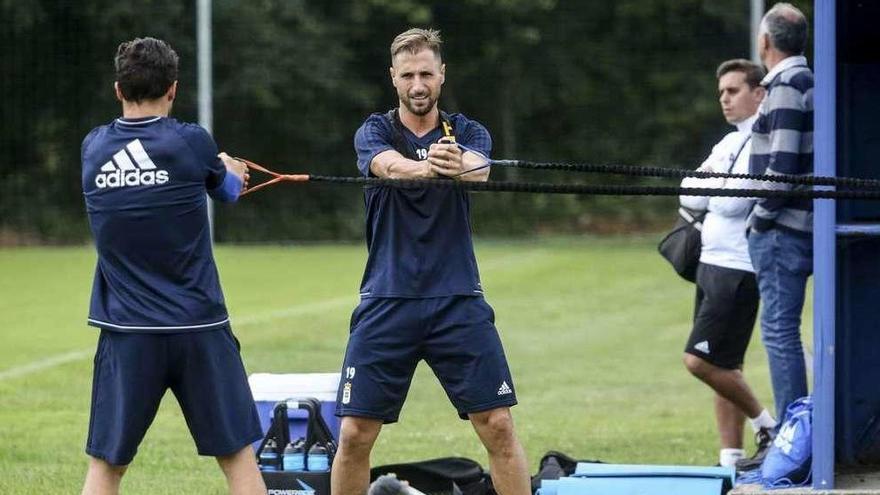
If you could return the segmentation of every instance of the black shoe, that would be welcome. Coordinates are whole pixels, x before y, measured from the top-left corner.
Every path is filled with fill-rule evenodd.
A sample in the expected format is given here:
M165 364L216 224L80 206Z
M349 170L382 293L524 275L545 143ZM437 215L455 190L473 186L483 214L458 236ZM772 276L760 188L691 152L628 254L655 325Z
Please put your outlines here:
M741 459L736 462L736 469L739 473L753 470L759 468L763 462L769 448L775 438L776 434L775 429L767 428L761 428L755 435L757 449L753 456L749 458L745 458Z

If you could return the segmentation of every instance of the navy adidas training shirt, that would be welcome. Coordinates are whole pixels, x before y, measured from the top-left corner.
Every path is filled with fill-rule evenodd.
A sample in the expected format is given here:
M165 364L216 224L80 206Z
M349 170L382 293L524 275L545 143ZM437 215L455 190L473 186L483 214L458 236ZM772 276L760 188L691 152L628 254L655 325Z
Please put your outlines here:
M227 174L213 139L202 127L163 117L150 117L141 119L119 119L91 131L82 143L82 184L88 216L98 255L88 321L90 325L113 330L136 332L181 332L221 328L229 321L212 252L207 213L206 191L219 200L236 199L221 193Z
M368 257L360 291L362 297L424 298L457 295L482 295L482 290L472 243L468 192L453 188L438 188L402 189L383 187L366 187L365 192ZM377 113L370 116L356 132L355 144L360 172L367 177L372 175L369 168L374 157L383 151L394 149L393 127L386 115ZM458 142L489 157L492 145L491 137L484 126L458 113L449 116ZM414 155L424 160L431 144L437 142L443 134L440 125L420 138L403 126L403 136Z

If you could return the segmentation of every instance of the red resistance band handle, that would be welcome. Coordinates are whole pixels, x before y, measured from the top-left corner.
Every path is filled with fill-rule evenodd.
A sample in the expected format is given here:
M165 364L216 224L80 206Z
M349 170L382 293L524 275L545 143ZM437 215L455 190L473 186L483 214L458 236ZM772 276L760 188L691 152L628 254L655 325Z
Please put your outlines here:
M240 194L242 196L254 192L270 185L284 181L293 182L307 182L310 178L308 174L281 174L273 171L263 166L246 159L235 157L235 159L241 161L250 169L264 173L273 177L273 178L265 182L250 187Z

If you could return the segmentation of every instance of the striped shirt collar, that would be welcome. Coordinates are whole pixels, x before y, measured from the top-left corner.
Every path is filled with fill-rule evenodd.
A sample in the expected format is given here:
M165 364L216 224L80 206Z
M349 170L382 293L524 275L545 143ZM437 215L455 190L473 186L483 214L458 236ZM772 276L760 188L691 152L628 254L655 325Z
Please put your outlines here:
M807 60L805 56L797 55L799 56L791 56L786 58L781 61L768 72L761 82L762 85L767 86L782 72L790 68L800 66L807 67Z

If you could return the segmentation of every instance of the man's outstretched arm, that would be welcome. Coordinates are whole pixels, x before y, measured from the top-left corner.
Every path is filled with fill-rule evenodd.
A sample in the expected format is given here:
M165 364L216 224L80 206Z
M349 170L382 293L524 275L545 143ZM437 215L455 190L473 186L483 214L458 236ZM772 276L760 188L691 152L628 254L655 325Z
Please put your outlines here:
M376 155L372 160L370 164L370 170L375 177L391 179L421 179L434 178L438 175L432 169L428 160L416 161L408 159L394 150L386 150Z

